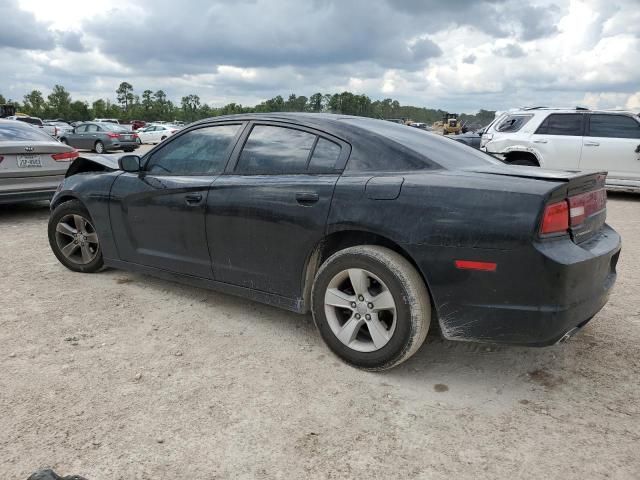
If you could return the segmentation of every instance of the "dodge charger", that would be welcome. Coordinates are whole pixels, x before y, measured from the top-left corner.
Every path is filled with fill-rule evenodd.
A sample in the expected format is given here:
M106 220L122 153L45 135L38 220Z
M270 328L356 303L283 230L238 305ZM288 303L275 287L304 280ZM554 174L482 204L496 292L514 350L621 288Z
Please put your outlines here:
M250 114L202 120L175 134L143 156L77 158L52 199L48 235L52 251L63 265L76 272L95 273L105 266L143 273L241 296L300 313L310 312L326 345L347 363L368 370L384 370L400 363L418 351L432 324L446 339L542 346L557 343L578 332L606 303L613 284L622 240L606 222L605 172L575 173L506 165L484 153L433 134L379 120L328 114Z

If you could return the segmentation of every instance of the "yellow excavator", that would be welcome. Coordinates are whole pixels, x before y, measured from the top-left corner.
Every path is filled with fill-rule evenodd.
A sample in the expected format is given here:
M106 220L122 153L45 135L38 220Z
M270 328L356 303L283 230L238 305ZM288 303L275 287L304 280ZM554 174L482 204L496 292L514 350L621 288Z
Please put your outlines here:
M456 135L462 133L462 125L457 116L457 114L452 114L446 113L441 121L434 122L433 126L433 130L442 131L443 135L455 134Z

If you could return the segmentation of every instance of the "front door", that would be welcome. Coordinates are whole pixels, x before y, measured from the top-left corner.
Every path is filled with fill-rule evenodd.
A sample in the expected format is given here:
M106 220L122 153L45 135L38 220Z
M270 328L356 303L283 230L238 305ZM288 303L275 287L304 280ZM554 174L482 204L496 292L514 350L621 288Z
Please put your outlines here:
M115 181L111 194L110 213L113 231L120 259L126 261L169 271L206 278L212 278L211 263L206 239L205 220L205 210L209 187L224 169L242 128L241 123L199 127L185 131L143 159L144 165L140 173L123 173Z
M86 137L86 130L88 126L87 124L83 124L78 126L71 132L66 136L66 140L69 145L75 148L82 149L86 148L85 143Z
M323 238L334 189L349 152L347 145L336 139L325 137L311 130L284 127L275 123L253 125L241 151L237 148L227 172L212 184L207 201L207 225L209 248L212 257L215 280L292 298L300 298L305 266L308 256Z
M615 114L590 114L588 133L584 138L580 168L586 170L605 170L609 172L608 179L640 180L640 121L627 115Z

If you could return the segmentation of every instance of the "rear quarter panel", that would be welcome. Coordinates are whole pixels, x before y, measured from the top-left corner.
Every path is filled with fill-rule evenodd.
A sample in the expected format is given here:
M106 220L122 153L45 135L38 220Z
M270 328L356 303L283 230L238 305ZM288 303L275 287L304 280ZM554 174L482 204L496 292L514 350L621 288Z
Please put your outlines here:
M557 182L463 172L432 171L424 173L393 173L394 178L401 175L404 179L399 197L388 200L374 200L367 197L364 186L373 176L344 176L338 181L328 221L328 233L344 230L367 231L384 237L399 245L411 258L424 278L431 295L434 307L442 325L449 315L455 315L455 307L451 297L452 287L468 281L470 273L457 270L454 265L455 259L482 261L501 261L522 257L528 262L544 203L552 189L558 186ZM521 273L519 266L512 271Z

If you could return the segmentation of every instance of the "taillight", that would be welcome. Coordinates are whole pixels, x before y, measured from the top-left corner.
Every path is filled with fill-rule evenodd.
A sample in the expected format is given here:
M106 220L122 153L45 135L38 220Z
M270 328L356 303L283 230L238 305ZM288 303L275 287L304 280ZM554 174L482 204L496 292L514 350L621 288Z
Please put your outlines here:
M52 158L56 161L70 161L75 159L79 157L79 153L75 150L73 151L54 154L53 153Z
M546 206L541 224L540 233L544 235L549 234L566 232L569 227L569 205L567 201L563 201L552 204Z
M138 138L138 134L137 133L133 133L132 136L133 139Z
M119 134L117 133L109 132L111 133L107 133L107 136L110 138L119 138Z
M570 225L574 227L578 226L584 222L587 218L606 209L606 189L601 189L573 196L568 199L570 211Z

